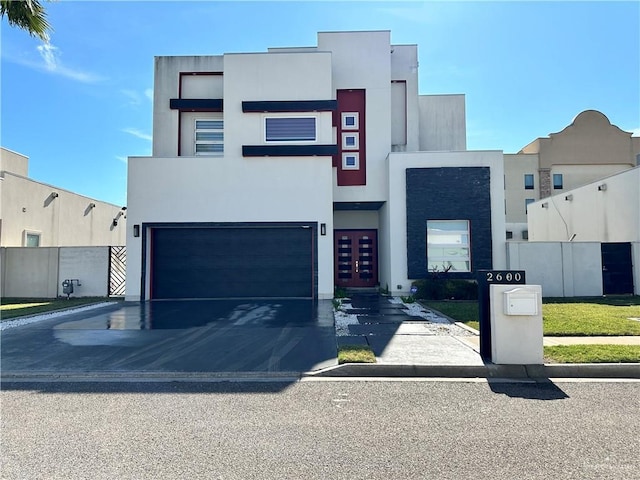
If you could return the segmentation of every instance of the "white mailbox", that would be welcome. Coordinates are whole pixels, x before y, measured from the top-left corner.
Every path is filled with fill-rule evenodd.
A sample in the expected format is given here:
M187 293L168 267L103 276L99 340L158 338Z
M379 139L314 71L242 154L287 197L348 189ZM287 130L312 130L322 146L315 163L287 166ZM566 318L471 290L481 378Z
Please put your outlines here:
M503 292L504 304L504 309L503 311L505 315L524 316L535 316L539 314L539 299L538 294L536 291L523 287L519 287Z

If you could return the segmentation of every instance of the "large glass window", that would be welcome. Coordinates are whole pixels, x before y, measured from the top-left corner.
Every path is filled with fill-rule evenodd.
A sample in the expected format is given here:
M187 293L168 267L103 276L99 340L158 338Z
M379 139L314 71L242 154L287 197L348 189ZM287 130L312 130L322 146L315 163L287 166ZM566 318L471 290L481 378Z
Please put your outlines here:
M427 267L430 272L450 271L453 272L471 272L469 220L429 220L427 223Z
M524 183L525 189L534 189L534 175L532 174L524 174Z
M316 117L267 117L265 120L265 140L268 142L291 142L312 141L316 140Z
M224 123L222 119L195 119L195 155L222 155L224 150Z

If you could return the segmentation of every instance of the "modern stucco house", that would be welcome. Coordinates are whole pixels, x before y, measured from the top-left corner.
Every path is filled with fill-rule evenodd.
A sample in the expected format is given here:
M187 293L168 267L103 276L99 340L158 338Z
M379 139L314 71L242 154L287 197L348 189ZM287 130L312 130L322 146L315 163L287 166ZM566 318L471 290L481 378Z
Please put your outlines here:
M34 180L28 176L28 157L4 148L0 148L0 247L121 246L125 244L126 219L125 211L122 207L80 195L76 193Z
M234 297L279 297L332 298L336 287L382 287L396 293L409 293L411 282L447 268L451 277L474 278L478 269L505 268L504 168L502 151L467 151L464 95L419 95L417 45L391 45L389 31L318 33L317 47L273 48L266 52L203 56L155 57L153 116L153 156L128 158L127 300Z
M604 114L595 110L586 110L577 115L571 124L558 133L553 133L546 137L538 138L523 148L516 154L504 154L507 240L526 240L531 237L527 225L527 206L531 203L590 183L618 172L630 169L639 164L640 146L640 137L635 137L612 124Z

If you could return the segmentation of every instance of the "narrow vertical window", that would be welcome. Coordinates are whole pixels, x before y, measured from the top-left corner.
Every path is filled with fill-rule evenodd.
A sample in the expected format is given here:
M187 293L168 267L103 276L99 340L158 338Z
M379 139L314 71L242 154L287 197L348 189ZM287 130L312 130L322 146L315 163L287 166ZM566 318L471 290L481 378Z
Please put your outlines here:
M556 189L563 189L563 175L561 174L553 174L553 188Z
M524 174L524 185L525 189L530 190L534 189L534 175L532 174Z
M218 156L223 155L224 149L224 123L222 119L195 119L195 155L207 155Z
M534 202L536 200L534 199L528 198L526 199L525 200L525 214L527 211L529 203L530 204Z

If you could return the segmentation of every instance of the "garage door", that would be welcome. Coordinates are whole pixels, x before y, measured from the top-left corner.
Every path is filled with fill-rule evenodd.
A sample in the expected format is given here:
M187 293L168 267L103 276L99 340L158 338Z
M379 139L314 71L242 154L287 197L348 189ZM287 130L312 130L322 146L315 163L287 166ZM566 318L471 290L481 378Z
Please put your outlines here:
M313 229L300 227L263 226L256 227L153 228L151 234L151 299L192 298L284 297L313 297L314 288Z

